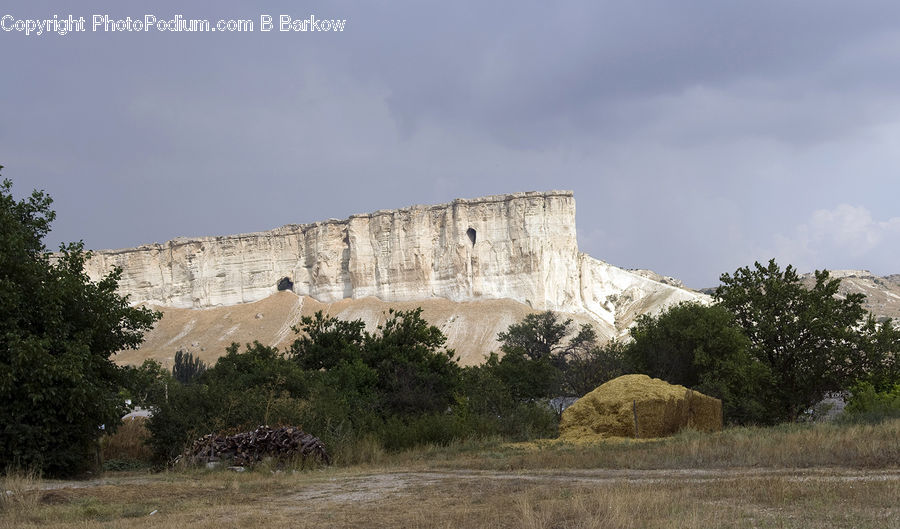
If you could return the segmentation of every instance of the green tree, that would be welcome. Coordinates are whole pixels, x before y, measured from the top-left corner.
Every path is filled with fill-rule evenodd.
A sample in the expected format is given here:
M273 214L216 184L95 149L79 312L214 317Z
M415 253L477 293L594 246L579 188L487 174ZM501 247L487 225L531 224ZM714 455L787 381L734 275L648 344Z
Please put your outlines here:
M751 355L768 369L772 381L764 389L762 397L768 410L768 422L793 421L830 392L846 389L856 380L866 375L872 338L860 330L866 326L867 314L862 306L865 296L856 292L838 297L839 279L830 279L828 271L815 271L815 286L804 288L795 269L789 265L782 271L773 258L765 267L758 262L752 267L739 268L733 275L723 274L715 295L723 307L731 311L749 339Z
M460 369L453 357L454 351L445 348L446 338L440 330L422 318L422 308L407 311L389 310L386 321L371 333L365 331L362 321L344 321L319 313L312 317L303 318L297 331L306 334L294 341L290 349L293 359L305 369L323 372L319 377L332 383L348 384L347 393L370 402L356 402L349 406L355 409L377 409L384 415L425 413L445 410L453 401L453 394L459 383Z
M362 360L378 374L377 388L386 414L412 414L444 411L453 401L453 394L459 382L460 368L454 360L454 350L445 348L446 338L440 330L421 317L422 308L406 311L388 310L388 317L384 324L380 325L375 333L366 333Z
M876 392L891 391L900 383L900 331L891 319L879 322L870 317L861 332L869 337L868 350L865 360L866 364L866 374L859 381L870 383Z
M154 412L147 424L151 436L151 445L160 463L169 461L182 452L187 443L205 434L230 430L249 430L264 424L302 424L308 390L306 373L276 348L254 343L245 345L243 353L238 343L232 343L214 365L188 384L168 384L167 398L159 399L152 407ZM150 386L157 387L159 383L174 380L167 372Z
M581 396L604 382L621 374L623 367L620 346L614 343L600 348L596 331L588 324L580 325L572 338L574 327L572 319L561 319L560 315L551 311L530 314L497 336L503 356L486 364L508 387L513 396L518 400L554 397L564 394Z
M140 366L128 366L124 367L123 391L123 398L132 400L132 406L139 406L146 409L157 407L165 400L170 382L174 382L170 373L157 361L147 358Z
M253 344L246 344L244 351L240 352L238 343L232 343L221 358L198 380L208 385L210 393L218 404L213 425L215 430L230 428L251 429L262 424L295 423L299 422L299 414L293 410L308 393L306 375L300 367L275 347L267 347L255 340Z
M669 308L655 316L641 315L630 331L633 340L624 350L631 370L676 384L683 385L722 400L726 419L731 422L744 423L765 421L765 409L757 396L768 375L766 368L749 355L749 341L735 322L732 314L720 305L707 306L697 303L682 303Z
M307 391L303 370L277 348L263 345L256 340L252 344L245 344L245 349L241 353L239 344L233 342L226 350L226 354L218 359L215 365L204 373L199 380L209 385L226 389L233 394L252 388L264 388L277 387L287 392L294 397L303 397Z
M878 391L872 383L866 382L861 382L853 386L850 398L844 411L844 420L859 422L880 422L887 419L900 418L900 382L891 387Z
M0 468L15 465L38 468L50 475L71 474L89 466L103 425L110 431L116 428L125 406L119 395L124 371L109 359L117 351L138 346L159 315L147 309L130 307L126 299L115 293L121 270L115 270L98 282L91 281L84 272L84 263L88 256L81 243L62 245L59 254L52 259L43 242L55 217L51 198L42 191L34 191L29 198L17 202L12 196L10 180L4 180L0 187L0 403Z
M520 322L512 325L504 332L498 333L498 340L501 344L501 350L506 354L513 354L522 355L531 360L551 359L561 353L565 347L563 340L571 331L572 319L561 321L557 313L550 311L543 312L529 314Z
M197 357L196 359L191 352L186 353L179 349L174 356L174 364L172 370L172 374L175 379L182 384L186 384L190 383L206 371L207 365Z
M502 358L493 353L489 356L485 366L505 387L516 403L526 400L551 398L559 394L561 385L562 373L558 366L553 363L549 357L543 357L532 359L517 348L505 353Z
M597 344L595 339L587 341L574 340L566 352L565 363L562 374L564 392L573 396L583 396L609 380L619 377L628 371L625 353L627 347L621 341L613 340L601 346ZM590 333L596 336L595 331L590 327Z
M551 407L541 402L514 397L507 383L498 376L499 356L495 353L491 353L485 364L463 367L461 387L457 402L454 407L455 414L463 418L469 429L468 435L493 436L499 435L509 440L522 441L539 437L544 438L557 436L558 415Z
M165 369L161 374L161 381L170 381L164 397L149 407L154 410L146 424L151 435L148 442L158 463L167 464L183 452L188 443L204 435L222 428L223 421L217 421L215 416L222 411L221 391L214 395L205 383L182 384L175 382Z
M293 331L304 334L292 343L289 350L290 356L304 368L309 370L330 369L346 362L351 362L362 357L365 324L360 320L346 321L329 316L318 310L313 317L305 316L301 319L299 326L295 327Z
M564 362L565 337L571 332L572 319L561 320L558 314L551 311L527 314L520 322L510 325L506 331L498 334L498 339L503 356L489 359L486 365L507 388L515 401L553 397L561 391L562 381L562 366Z

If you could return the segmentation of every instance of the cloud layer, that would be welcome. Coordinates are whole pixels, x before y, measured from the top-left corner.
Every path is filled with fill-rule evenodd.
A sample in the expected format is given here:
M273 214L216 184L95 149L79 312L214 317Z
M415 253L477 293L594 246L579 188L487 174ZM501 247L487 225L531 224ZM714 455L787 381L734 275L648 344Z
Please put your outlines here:
M829 260L834 264L829 268L867 269L871 262L887 262L896 257L897 250L900 246L900 216L882 220L875 219L870 211L864 207L842 204L830 210L821 209L813 212L808 221L796 227L793 234L786 236L776 236L779 258L809 269L816 267L827 267Z
M697 287L713 285L721 273L773 256L802 268L866 268L881 274L900 272L896 253L900 115L900 7L890 2L817 2L815 6L766 0L749 4L697 2L568 2L559 6L538 2L461 4L405 0L388 3L274 2L263 7L230 0L205 8L164 1L142 8L163 17L178 13L195 18L258 18L261 13L347 18L342 34L76 34L27 38L15 32L0 32L10 81L0 84L0 162L21 195L38 186L54 195L59 218L50 243L82 239L91 247L123 247L175 237L251 231L381 209L523 190L574 189L580 244L591 255L625 267L651 268ZM107 13L115 17L144 15L137 7L108 2L37 2L14 8L16 18Z

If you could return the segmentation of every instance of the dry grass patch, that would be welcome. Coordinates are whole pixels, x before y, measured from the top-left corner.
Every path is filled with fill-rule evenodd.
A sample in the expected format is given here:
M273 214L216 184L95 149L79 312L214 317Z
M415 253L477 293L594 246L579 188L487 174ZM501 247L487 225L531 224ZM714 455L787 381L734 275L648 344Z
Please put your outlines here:
M138 475L111 474L90 482L49 482L22 474L3 477L3 487L16 493L0 497L0 528L99 528L254 527L262 523L295 527L587 528L676 527L696 528L805 527L898 527L900 488L900 420L878 425L839 426L825 425L730 429L719 434L685 433L664 441L625 441L580 445L551 441L510 445L495 440L462 442L446 447L426 447L400 454L384 454L372 443L360 443L361 466L278 472L266 464L245 473L197 470Z
M36 473L17 470L8 470L4 475L0 475L0 514L31 509L36 508L38 500L37 495L31 492L35 489L40 480Z
M117 460L134 460L149 461L152 457L152 451L146 443L151 434L146 427L146 419L142 417L135 417L124 420L114 434L104 436L101 440L101 452L104 461Z
M498 470L573 468L656 469L677 468L743 468L748 467L781 468L840 467L861 468L900 468L900 419L878 424L843 425L827 424L802 424L763 428L730 428L715 434L687 431L668 438L651 440L611 439L588 443L575 443L557 440L541 440L532 442L509 444L498 441L467 441L444 447L423 447L385 457L382 463L448 468L472 468Z
M250 527L263 523L303 528L340 527L393 528L397 527L508 528L582 528L683 527L687 528L800 527L889 527L900 515L896 500L900 495L900 474L895 472L815 470L782 472L712 471L609 471L505 472L453 471L415 472L396 471L375 473L331 470L292 474L210 472L176 473L138 484L132 481L94 487L39 491L29 507L0 513L0 527L77 527L82 528L119 527L197 528Z

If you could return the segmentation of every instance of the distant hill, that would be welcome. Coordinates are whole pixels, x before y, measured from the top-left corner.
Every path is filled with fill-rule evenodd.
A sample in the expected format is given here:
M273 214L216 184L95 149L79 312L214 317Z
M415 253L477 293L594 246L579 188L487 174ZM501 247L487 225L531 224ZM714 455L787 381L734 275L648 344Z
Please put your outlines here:
M833 270L829 272L832 278L836 278L841 280L839 292L844 295L851 293L862 293L866 295L865 308L877 318L882 319L889 318L900 319L900 274L895 274L882 277L876 276L867 270ZM815 282L815 277L812 272L801 276L804 284L811 287Z
M829 270L831 277L842 280L838 292L845 296L850 293L862 293L866 295L864 307L878 319L882 320L889 318L900 320L900 274L895 274L884 276L877 276L866 270ZM801 274L801 281L805 286L810 287L816 282L814 273ZM716 287L700 288L699 292L712 296Z

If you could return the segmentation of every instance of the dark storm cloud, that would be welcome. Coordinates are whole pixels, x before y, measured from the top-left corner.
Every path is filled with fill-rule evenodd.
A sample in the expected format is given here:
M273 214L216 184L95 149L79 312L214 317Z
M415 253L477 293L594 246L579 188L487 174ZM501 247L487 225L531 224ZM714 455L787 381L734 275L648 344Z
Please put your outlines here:
M559 135L581 137L585 134L615 139L639 130L667 109L666 102L699 88L735 91L749 99L770 97L792 103L807 94L810 84L826 90L832 82L845 90L870 83L868 72L847 72L858 57L843 58L840 54L896 32L891 17L877 6L849 5L844 2L816 2L815 7L799 2L758 2L736 5L718 2L592 2L548 7L545 2L522 3L516 13L482 12L456 5L439 11L416 4L409 7L410 19L427 23L399 25L396 30L402 34L357 56L356 67L381 78L391 90L389 103L398 120L408 127L427 119L491 131L501 140L540 148L561 140ZM876 91L896 89L897 75L883 74ZM370 28L396 27L377 17ZM767 133L782 133L781 126Z
M340 34L93 34L33 37L0 32L6 82L0 84L0 160L19 193L41 186L54 195L59 216L52 242L82 239L91 247L121 247L186 235L234 233L394 207L529 189L575 189L580 243L589 254L621 266L651 268L699 287L715 283L718 274L773 255L805 267L868 267L879 273L896 273L896 209L900 98L900 8L889 2L539 2L495 3L331 1L305 4L222 2L206 9L169 2L137 7L116 2L24 4L4 10L20 18L53 14L141 16L145 13L202 18L258 18L261 13L348 18L347 30Z

